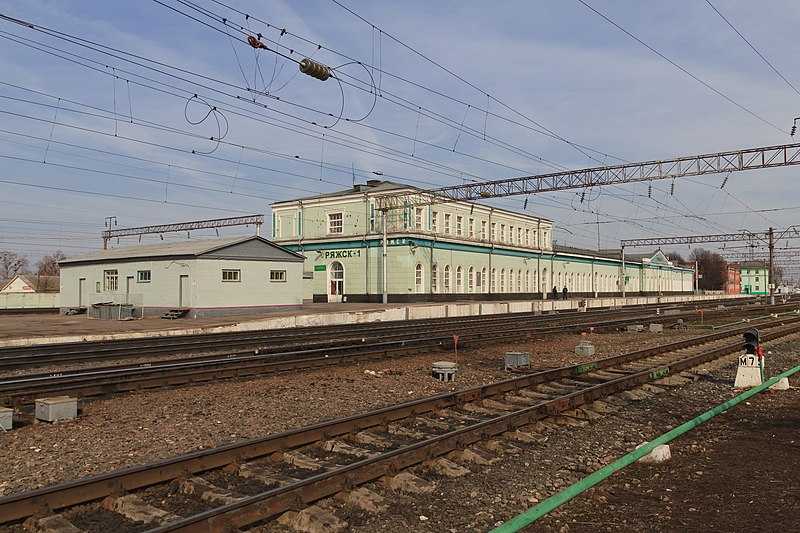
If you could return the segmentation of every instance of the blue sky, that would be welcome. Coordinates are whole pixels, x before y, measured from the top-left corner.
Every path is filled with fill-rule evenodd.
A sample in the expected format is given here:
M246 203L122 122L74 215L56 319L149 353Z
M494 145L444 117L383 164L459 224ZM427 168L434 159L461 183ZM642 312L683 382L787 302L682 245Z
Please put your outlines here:
M196 3L293 50L298 59L306 54L336 67L347 60L291 36L299 35L465 102L469 107L384 75L377 78L386 94L362 122L341 121L332 129L319 128L341 112L340 86L296 74L297 66L266 51L257 56L232 32L227 36L151 1L128 2L0 0L1 13L212 78L225 84L184 75L192 84L12 23L0 22L1 36L35 40L36 50L3 38L0 56L0 185L0 249L16 249L34 258L57 247L72 255L98 246L104 216L116 215L123 226L268 212L269 202L337 189L366 180L374 170L425 187L550 171L537 157L574 169L597 164L563 142L475 110L487 106L486 95L431 65L329 1L225 1L275 27L240 16L209 0ZM665 62L574 0L524 2L347 2L358 13L560 136L596 149L596 160L614 162L598 152L633 161L789 142L789 136L745 113ZM753 214L750 210L800 207L793 168L732 175L723 190L721 176L676 181L674 196L668 182L653 182L652 198L647 198L647 184L593 191L583 201L572 191L530 198L528 210L556 221L558 243L580 246L596 246L598 213L602 247L618 246L619 238L760 229L792 225L800 208ZM800 112L797 94L781 81L703 1L644 2L595 0L589 3L678 63L784 130ZM799 3L782 0L758 2L719 0L714 4L794 83L800 85ZM202 139L218 132L213 115L198 125L189 124L209 111L184 90L220 98L220 107L234 105L256 120L225 111L229 131L222 145ZM345 85L344 118L357 119L371 109L371 95ZM461 133L414 110L419 106L478 134ZM272 98L260 96L255 104L230 98L267 86ZM95 62L93 71L54 55L75 53ZM526 125L532 123L491 101L488 110ZM354 78L367 79L363 68L350 64L339 71ZM497 201L502 208L523 209L522 197ZM170 82L177 97L146 88ZM23 186L19 183L92 192L96 195ZM188 12L177 0L161 0ZM407 103L401 108L389 100L401 98Z

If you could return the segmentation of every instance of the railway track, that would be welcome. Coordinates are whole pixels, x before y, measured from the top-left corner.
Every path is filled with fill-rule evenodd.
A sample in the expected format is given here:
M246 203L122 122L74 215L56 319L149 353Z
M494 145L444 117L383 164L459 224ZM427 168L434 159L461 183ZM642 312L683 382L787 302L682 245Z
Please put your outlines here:
M60 363L94 361L110 361L134 357L150 357L194 353L205 353L209 354L278 351L287 351L314 343L335 345L353 339L372 340L389 336L413 333L425 329L430 333L457 333L463 329L480 325L490 329L496 324L522 323L539 324L562 321L570 317L581 317L580 320L592 320L592 316L607 319L614 317L638 316L644 319L654 314L656 309L678 311L674 318L690 318L699 307L696 302L680 305L649 305L615 310L603 309L579 313L575 312L546 315L527 313L503 315L486 315L419 320L286 329L280 330L151 337L131 339L0 348L0 370L50 365ZM704 310L708 316L724 316L761 312L767 309L778 311L791 308L793 304L771 306L755 305L750 302L721 310L708 307ZM720 305L716 302L707 305Z
M125 516L147 517L150 532L232 532L260 525L288 510L299 510L319 500L381 478L391 483L414 482L405 470L420 465L447 467L445 456L458 460L488 452L475 444L488 441L509 447L508 441L524 442L532 436L525 431L531 424L551 416L569 412L616 393L687 370L702 363L741 351L739 336L747 326L572 366L528 374L475 388L433 396L261 438L179 456L144 466L134 467L0 499L0 525L48 515L44 520L70 521L70 509L83 504L103 500L103 506ZM800 316L762 325L762 339L767 342L800 332ZM170 500L163 498L165 483L174 488L174 497L194 500L196 509L184 516L169 508L157 509L157 505L168 506ZM218 480L225 480L234 490L220 488Z
M397 357L425 350L451 348L453 344L452 330L424 327L413 331L382 336L381 340L368 342L366 338L338 344L323 343L319 347L310 342L300 348L292 346L287 351L263 350L229 353L222 356L201 357L106 367L9 377L0 380L0 400L7 405L31 404L35 398L56 394L73 394L84 398L167 386L172 387L229 379L244 378L273 373L325 367L360 361ZM662 321L666 317L638 316L598 321L585 321L573 316L545 322L545 326L518 320L504 321L493 320L490 327L491 335L487 336L487 324L482 322L458 329L460 345L473 347L484 344L518 340L558 333L617 328L640 321L644 318L657 318ZM681 315L672 315L669 320L676 320Z

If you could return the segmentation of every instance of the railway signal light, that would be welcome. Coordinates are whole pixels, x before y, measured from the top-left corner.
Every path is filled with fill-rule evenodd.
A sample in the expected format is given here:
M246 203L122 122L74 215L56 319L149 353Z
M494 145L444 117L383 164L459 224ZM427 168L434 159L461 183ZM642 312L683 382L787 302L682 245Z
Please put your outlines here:
M745 343L744 345L745 353L753 355L759 355L760 347L760 335L757 329L746 331L743 335Z

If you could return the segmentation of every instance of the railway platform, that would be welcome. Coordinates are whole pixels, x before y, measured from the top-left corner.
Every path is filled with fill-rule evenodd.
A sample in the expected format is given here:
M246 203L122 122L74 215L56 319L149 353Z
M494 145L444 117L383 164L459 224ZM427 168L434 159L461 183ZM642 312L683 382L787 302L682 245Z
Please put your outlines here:
M573 311L582 306L588 309L638 305L671 304L734 299L738 296L715 294L711 295L686 295L619 297L555 300L531 300L400 304L312 303L304 304L301 309L268 311L252 315L166 321L155 318L121 321L91 319L84 315L67 316L59 315L8 315L0 317L0 347L27 346L74 342L132 339L147 337L172 336L282 329L298 327L328 326L361 323L514 313Z

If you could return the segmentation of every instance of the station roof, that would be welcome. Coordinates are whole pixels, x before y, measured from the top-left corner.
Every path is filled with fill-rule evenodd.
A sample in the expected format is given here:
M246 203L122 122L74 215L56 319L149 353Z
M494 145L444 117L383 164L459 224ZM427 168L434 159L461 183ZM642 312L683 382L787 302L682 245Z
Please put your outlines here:
M283 205L290 205L296 202L339 198L361 193L379 193L397 190L405 190L410 189L422 192L425 190L415 186L384 180L369 180L364 184L355 184L350 188L338 191L300 198L275 202L270 205L277 207ZM474 203L501 212L524 217L536 219L547 222L553 222L550 220L540 216L497 207L468 201L454 201L450 203Z
M205 256L226 257L226 251L233 253L233 257L252 260L270 260L303 261L304 257L259 236L239 236L230 238L191 240L147 245L128 246L103 250L90 254L72 257L63 260L58 263L64 265L87 263L118 262L127 260L158 259L177 257L196 257Z

